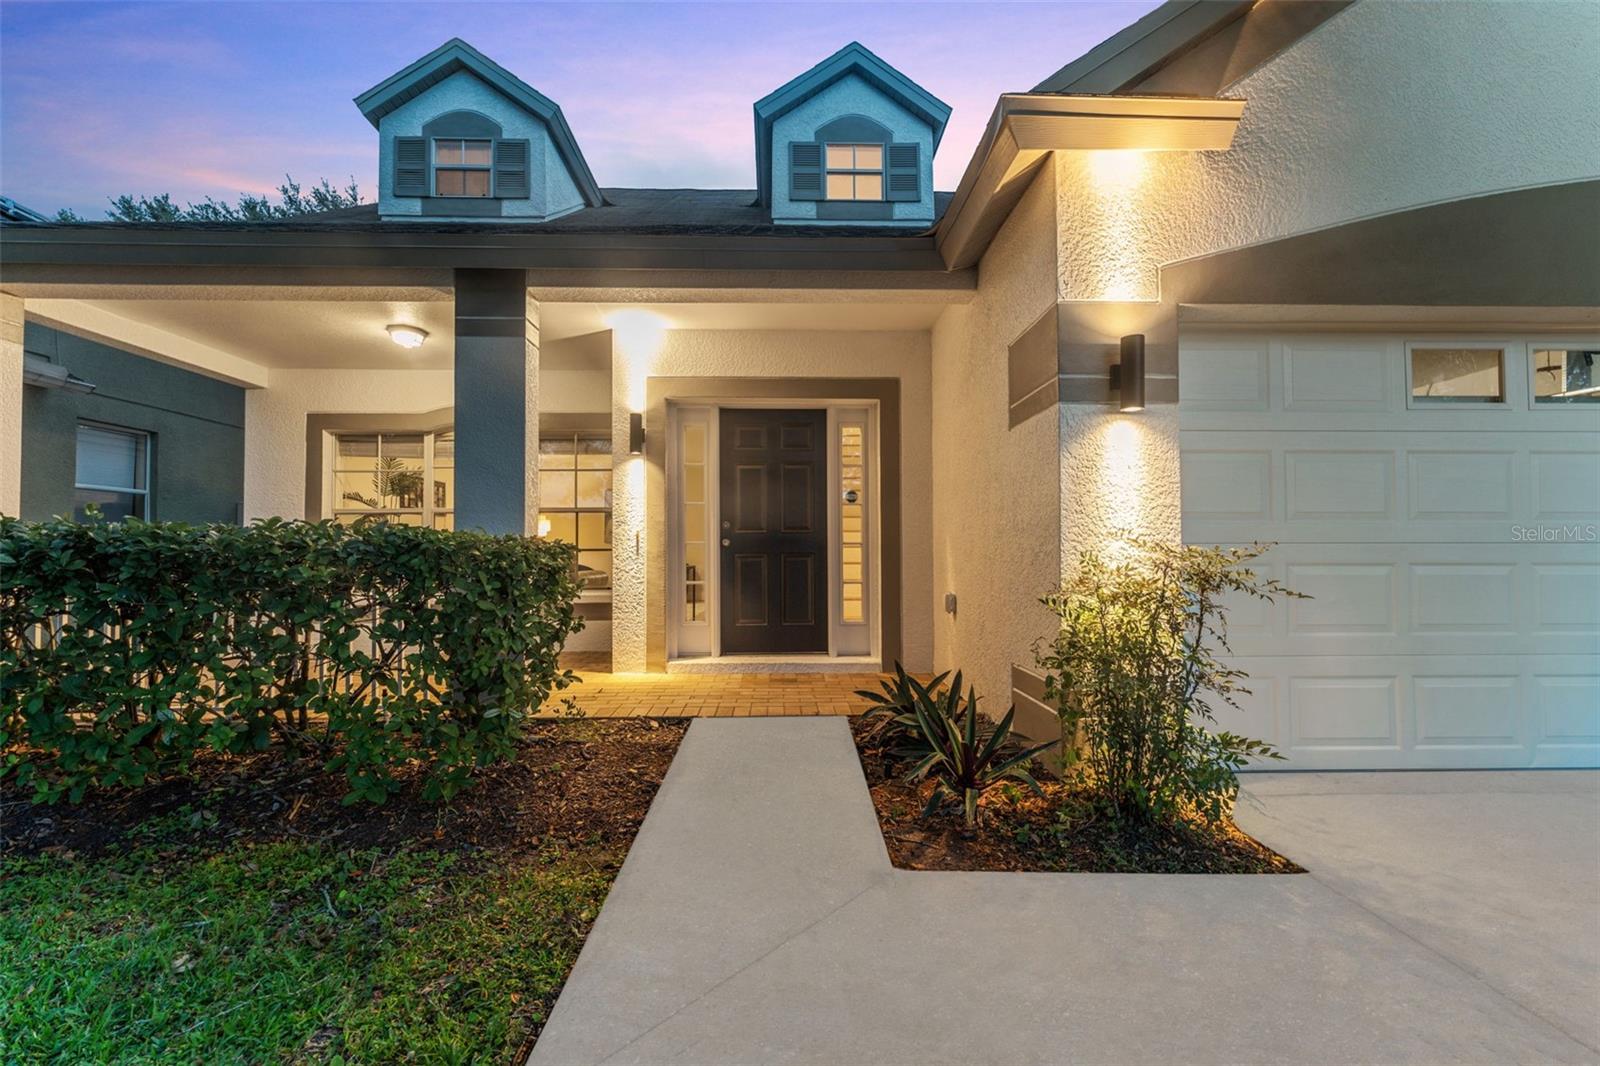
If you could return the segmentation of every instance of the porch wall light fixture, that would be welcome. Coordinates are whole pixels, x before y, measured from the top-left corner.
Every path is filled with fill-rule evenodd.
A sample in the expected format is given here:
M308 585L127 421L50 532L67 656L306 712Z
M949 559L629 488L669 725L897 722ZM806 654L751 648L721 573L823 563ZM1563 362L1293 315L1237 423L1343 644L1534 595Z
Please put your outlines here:
M645 431L642 412L632 412L629 417L629 455L642 455L645 447Z
M1141 412L1145 405L1145 335L1133 334L1120 338L1120 362L1110 367L1110 387L1118 393L1118 408L1124 412Z
M427 331L415 326L399 324L390 324L386 328L391 340L396 344L406 349L415 349L421 347L428 335Z

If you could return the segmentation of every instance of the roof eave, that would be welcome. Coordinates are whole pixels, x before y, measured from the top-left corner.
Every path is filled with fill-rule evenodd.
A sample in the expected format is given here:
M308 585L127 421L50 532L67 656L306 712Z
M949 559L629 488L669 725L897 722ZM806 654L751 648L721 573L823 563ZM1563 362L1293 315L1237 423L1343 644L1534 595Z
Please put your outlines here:
M1003 94L934 237L948 269L962 269L976 264L1050 152L1062 150L1218 151L1229 148L1245 105L1244 100L1176 97L1069 95L1046 93Z

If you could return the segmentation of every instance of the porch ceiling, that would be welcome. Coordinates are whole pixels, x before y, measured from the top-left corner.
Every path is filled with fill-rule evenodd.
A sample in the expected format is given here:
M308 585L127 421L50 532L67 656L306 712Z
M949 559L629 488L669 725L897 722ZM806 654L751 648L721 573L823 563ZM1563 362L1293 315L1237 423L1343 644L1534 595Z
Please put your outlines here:
M349 293L331 289L324 298L283 299L281 294L248 289L197 291L162 289L161 295L119 291L114 298L71 299L56 295L27 298L26 311L30 318L247 387L267 387L272 369L448 370L453 364L454 308L451 289L399 289L391 299L369 290L352 300ZM624 309L649 309L667 330L777 330L919 331L929 329L948 300L896 300L891 293L810 291L764 292L711 294L688 290L599 290L610 298L556 302L543 290L534 290L541 299L541 336L547 344L608 330L613 314ZM384 327L392 323L419 326L430 334L423 347L407 350L392 344ZM548 294L577 296L593 289Z

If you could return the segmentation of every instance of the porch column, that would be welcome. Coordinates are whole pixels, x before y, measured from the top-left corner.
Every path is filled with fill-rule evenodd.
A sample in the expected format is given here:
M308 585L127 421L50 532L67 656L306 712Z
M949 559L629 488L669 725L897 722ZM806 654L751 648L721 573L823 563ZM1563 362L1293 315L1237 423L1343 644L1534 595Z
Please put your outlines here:
M24 303L21 298L7 293L0 293L0 515L20 516L23 382Z
M522 270L462 269L455 272L455 366L456 528L525 535L536 534L538 508L537 482L539 345L538 304L527 294L526 275Z

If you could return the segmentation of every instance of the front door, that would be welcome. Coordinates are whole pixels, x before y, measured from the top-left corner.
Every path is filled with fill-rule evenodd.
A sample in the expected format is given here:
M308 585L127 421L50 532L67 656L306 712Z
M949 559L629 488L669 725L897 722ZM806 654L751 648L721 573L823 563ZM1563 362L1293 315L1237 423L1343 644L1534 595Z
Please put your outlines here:
M721 643L723 653L824 653L828 652L827 555L827 415L825 410L723 410L720 415L721 601Z

